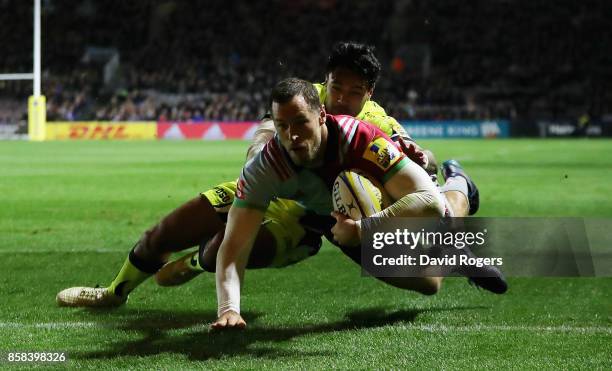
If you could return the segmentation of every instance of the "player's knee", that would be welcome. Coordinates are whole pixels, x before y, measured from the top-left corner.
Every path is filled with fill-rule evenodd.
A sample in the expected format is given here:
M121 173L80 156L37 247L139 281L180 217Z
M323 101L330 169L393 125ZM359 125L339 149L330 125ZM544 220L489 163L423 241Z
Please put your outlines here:
M206 248L209 243L204 243L200 245L198 254L199 254L198 258L200 267L206 272L215 273L216 269L216 253L212 254L211 251Z
M445 194L446 198L457 215L458 216L462 216L467 215L469 208L469 202L467 196L461 192L457 191L446 191Z
M211 273L215 273L216 269L216 261L212 261L204 259L203 261L201 258L200 263L200 267L205 271Z

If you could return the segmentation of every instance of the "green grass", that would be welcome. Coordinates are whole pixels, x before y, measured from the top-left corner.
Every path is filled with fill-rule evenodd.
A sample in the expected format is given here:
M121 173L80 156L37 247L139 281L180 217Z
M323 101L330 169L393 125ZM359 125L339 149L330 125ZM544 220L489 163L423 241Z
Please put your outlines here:
M69 358L68 367L156 369L199 368L340 368L345 369L422 368L612 369L612 278L510 279L510 292L499 297L470 288L464 279L447 279L440 294L427 297L393 288L360 275L360 269L327 243L318 255L290 268L247 272L242 305L249 327L246 332L210 333L206 325L215 318L216 304L213 275L207 274L180 288L161 288L148 281L132 294L127 306L109 311L57 308L54 295L66 286L108 284L141 233L174 208L212 185L237 177L247 146L246 142L0 142L0 335L0 351L65 351ZM594 140L550 141L526 140L466 141L423 141L441 159L452 157L460 159L481 187L481 216L559 216L612 217L612 141ZM0 367L14 366L0 361Z

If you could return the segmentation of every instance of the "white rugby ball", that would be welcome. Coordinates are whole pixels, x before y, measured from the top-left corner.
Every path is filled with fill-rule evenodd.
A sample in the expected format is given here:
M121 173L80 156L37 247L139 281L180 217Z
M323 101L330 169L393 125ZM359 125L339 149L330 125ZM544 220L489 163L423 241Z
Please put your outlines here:
M359 220L363 218L368 217L382 210L386 207L386 197L380 185L376 185L369 179L364 174L360 174L354 171L343 171L338 175L333 184L332 193L333 204L334 210L343 214L355 220Z

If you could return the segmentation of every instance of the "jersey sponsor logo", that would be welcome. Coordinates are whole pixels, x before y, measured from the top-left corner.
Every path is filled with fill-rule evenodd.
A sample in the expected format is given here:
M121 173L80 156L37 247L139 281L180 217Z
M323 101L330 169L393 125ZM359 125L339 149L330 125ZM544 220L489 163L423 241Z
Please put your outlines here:
M383 170L387 170L401 158L399 150L391 143L384 138L378 137L371 142L363 155L363 158L374 163Z
M221 187L218 186L213 188L215 193L220 200L221 200L223 204L226 204L231 202L231 198L227 191Z

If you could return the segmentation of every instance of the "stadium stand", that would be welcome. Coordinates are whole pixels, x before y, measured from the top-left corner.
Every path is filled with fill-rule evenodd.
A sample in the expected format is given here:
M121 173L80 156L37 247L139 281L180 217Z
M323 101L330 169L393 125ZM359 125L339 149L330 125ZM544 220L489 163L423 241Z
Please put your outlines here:
M575 118L587 112L593 117L609 117L612 110L611 82L612 36L605 14L611 14L612 5L604 0L577 1L479 0L468 2L409 0L356 1L344 0L246 2L198 1L82 1L48 0L43 3L43 90L48 102L48 120L158 120L162 121L255 120L262 116L268 88L281 77L295 75L315 81L321 80L326 56L336 40L353 40L374 44L385 69L374 97L397 119L477 119L504 118L514 120ZM31 6L14 0L0 0L0 35L6 55L0 61L0 72L31 72ZM0 82L0 124L24 119L26 98L31 92L31 82Z

